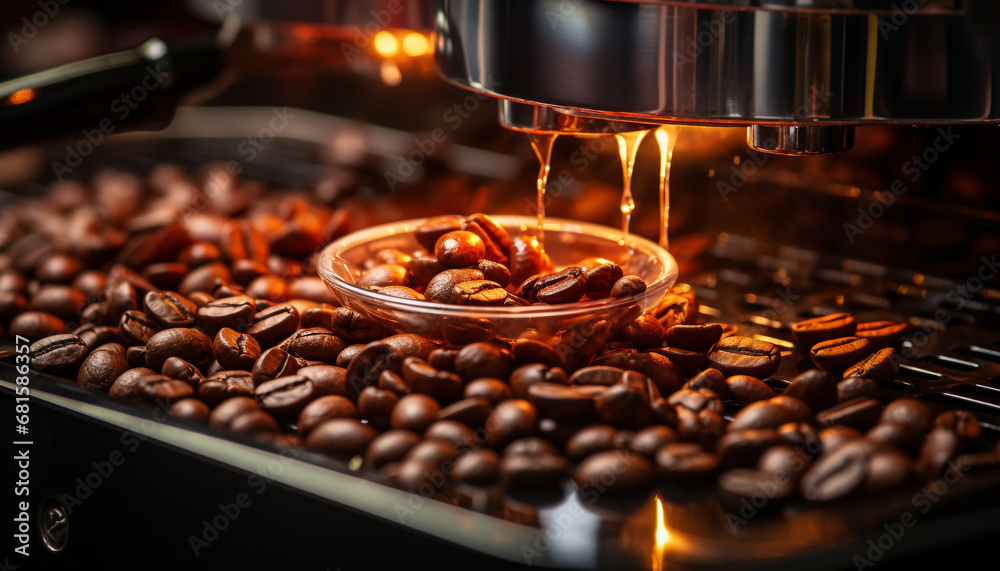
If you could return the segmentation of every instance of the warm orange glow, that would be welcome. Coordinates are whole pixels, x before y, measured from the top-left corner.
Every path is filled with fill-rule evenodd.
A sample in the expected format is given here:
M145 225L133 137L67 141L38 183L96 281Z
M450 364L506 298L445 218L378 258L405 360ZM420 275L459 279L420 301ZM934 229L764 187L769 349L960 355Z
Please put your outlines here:
M655 500L656 508L656 526L654 551L652 564L654 569L659 570L663 569L664 555L667 545L670 540L670 536L665 524L665 519L663 505L661 500L658 496Z
M378 53L384 56L393 56L399 51L399 43L396 37L390 32L384 30L377 33L374 38L373 43L375 48Z
M384 84L388 86L396 86L400 84L402 79L402 74L398 66L393 61L384 61L380 68L380 76Z
M33 89L22 89L11 94L8 98L9 105L17 105L25 103L35 98L36 94Z
M410 32L404 39L402 45L403 52L410 57L418 57L427 53L430 51L430 42L426 36L418 32Z

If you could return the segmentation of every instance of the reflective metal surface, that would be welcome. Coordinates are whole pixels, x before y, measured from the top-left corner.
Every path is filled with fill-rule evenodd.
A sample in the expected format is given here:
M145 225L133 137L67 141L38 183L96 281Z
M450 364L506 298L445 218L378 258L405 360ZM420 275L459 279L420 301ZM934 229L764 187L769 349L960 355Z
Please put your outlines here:
M238 16L245 20L262 20L327 25L356 29L360 35L372 29L389 28L402 28L416 30L429 30L433 25L435 10L435 2L427 0L300 0L280 2L265 0L250 0L223 2L215 0L187 0L189 7L206 18L219 20L232 16Z
M991 85L996 66L994 33L1000 12L1000 3L983 0L915 3L912 10L895 9L887 2L834 1L622 2L596 0L443 0L436 21L436 64L445 78L462 86L518 102L555 107L563 113L618 121L788 125L987 123L1000 122ZM831 132L808 131L813 153L842 150L847 139Z

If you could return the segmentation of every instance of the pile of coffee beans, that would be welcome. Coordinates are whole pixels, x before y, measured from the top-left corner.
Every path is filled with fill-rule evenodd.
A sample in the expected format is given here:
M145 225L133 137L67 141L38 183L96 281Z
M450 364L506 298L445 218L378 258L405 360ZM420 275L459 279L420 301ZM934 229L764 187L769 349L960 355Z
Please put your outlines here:
M444 343L392 330L337 302L315 274L314 252L349 227L344 212L300 197L266 193L234 184L224 204L185 214L185 192L163 188L199 186L184 173L173 169L142 180L124 173L104 173L90 185L55 186L40 202L5 211L0 221L0 325L8 335L29 338L32 367L116 398L165 409L174 418L234 435L319 454L383 477L403 489L446 493L455 483L545 488L573 479L582 490L595 486L608 493L644 493L656 485L717 485L722 498L733 506L767 488L769 509L795 499L820 502L883 491L941 477L946 470L1000 462L996 447L985 444L976 417L965 411L935 412L920 400L890 398L906 324L886 322L858 323L848 314L827 315L795 324L791 330L798 348L813 364L788 382L770 378L792 351L719 323L699 323L694 292L683 285L671 289L651 313L590 321L553 335L528 330L517 338ZM448 297L455 303L507 303L513 282L524 302L560 303L641 290L641 283L612 264L583 265L553 273L538 250L520 237L504 243L487 216L437 218L417 233L436 256L382 252L362 280L388 294L407 288L415 295Z
M524 306L532 304L562 304L599 299L628 297L644 292L647 284L637 275L625 275L621 267L606 259L595 257L580 261L578 265L557 270L535 236L524 234L511 238L507 231L488 215L477 213L465 217L450 215L433 217L415 228L414 236L423 248L410 254L396 249L379 250L356 284L392 297L474 306Z

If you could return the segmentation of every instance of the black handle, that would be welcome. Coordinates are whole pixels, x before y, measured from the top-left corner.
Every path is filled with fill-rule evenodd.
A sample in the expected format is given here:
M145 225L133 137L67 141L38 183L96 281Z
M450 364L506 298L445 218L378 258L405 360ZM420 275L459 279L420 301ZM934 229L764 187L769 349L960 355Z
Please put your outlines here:
M161 129L169 125L182 94L217 77L223 66L223 57L213 37L168 42L160 39L151 39L135 48L72 63L0 83L0 148L11 148L60 136L78 139L80 146L97 145L109 135L128 131Z

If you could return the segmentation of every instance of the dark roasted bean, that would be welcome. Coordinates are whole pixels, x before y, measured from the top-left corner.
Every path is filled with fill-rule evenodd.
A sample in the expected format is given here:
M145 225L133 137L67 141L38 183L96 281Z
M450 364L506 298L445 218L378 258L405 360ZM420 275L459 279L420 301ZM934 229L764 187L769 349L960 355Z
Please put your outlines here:
M228 267L221 263L215 262L203 265L193 269L182 281L178 289L181 294L190 298L194 292L201 292L212 293L218 281L226 284L232 280L232 276Z
M803 348L808 349L821 342L854 335L856 328L856 322L851 315L844 313L836 313L805 320L792 325L792 333L798 342L803 345Z
M600 452L590 456L581 463L576 470L574 478L581 490L588 486L594 486L601 485L603 490L611 494L627 494L645 491L652 486L654 479L654 469L652 463L644 456L620 450ZM611 483L607 484L610 478Z
M793 378L788 386L783 390L782 395L797 398L807 404L814 411L820 411L837 404L837 384L839 379L821 370L813 369L804 372Z
M321 327L329 329L342 339L351 344L369 343L385 336L383 327L368 317L345 307L338 307L332 311L332 321L329 325L321 323L303 324L302 327Z
M577 462L592 454L617 448L619 443L619 431L616 427L605 424L591 424L575 432L566 443L565 452L568 457Z
M291 305L286 304L258 311L254 316L254 322L245 332L255 338L262 348L270 348L294 333L299 326L299 318L297 310Z
M493 482L498 476L500 457L497 452L485 448L472 451L459 457L455 463L452 474L457 480L471 484L483 484Z
M856 363L863 360L871 354L870 344L867 339L855 337L842 337L834 339L823 341L814 345L810 351L810 356L813 362L819 367L834 374L839 375Z
M978 439L981 434L982 429L977 418L973 413L962 410L956 410L943 412L934 419L934 428L946 428L955 432L962 441L970 441Z
M205 334L195 329L185 328L172 328L157 333L150 337L146 345L146 359L147 367L160 371L166 359L172 356L176 356L197 366L202 366L213 359L212 342Z
M787 442L776 429L766 428L762 429L753 429L731 430L720 438L716 447L717 452L720 458L720 463L724 468L741 467L751 467L757 464L760 457L767 449Z
M299 415L296 428L299 435L305 437L314 428L326 420L337 418L358 418L358 410L354 403L345 397L338 395L323 395L305 405Z
M66 332L66 322L53 314L37 311L28 311L18 315L11 320L8 330L8 336L13 337L21 336L34 341L53 335L61 334Z
M663 345L664 330L659 321L653 316L649 314L643 314L623 329L615 333L612 339L615 341L625 343L632 347L640 349L649 348L657 348Z
M164 362L161 373L165 376L184 381L196 388L204 377L198 369L198 368L184 360L177 357L170 357Z
M500 284L486 280L478 280L474 281L462 282L454 286L451 297L456 303L464 305L483 306L497 306L502 305L508 294Z
M412 288L415 284L411 273L403 266L392 264L381 264L369 270L358 280L357 285L363 288L368 288L374 286L382 287L391 286L402 286Z
M589 268L581 268L585 270L586 292L586 296L590 299L603 299L610 296L614 284L624 276L622 268L616 264L609 262L601 263Z
M299 329L279 345L293 356L312 361L320 361L332 364L336 363L336 358L346 345L344 341L329 330L318 328Z
M71 286L63 285L46 285L31 297L31 301L29 305L32 310L49 313L66 320L72 321L78 319L82 310L87 304L87 299L83 292Z
M893 348L889 347L881 349L849 367L843 374L843 378L858 377L870 379L877 383L884 389L889 387L895 379L897 371L898 361Z
M308 449L318 452L339 460L346 461L357 455L362 455L378 433L373 428L354 419L346 418L335 418L323 422L310 431L305 439L305 444Z
M266 237L254 227L250 221L244 220L228 222L221 230L220 235L223 251L231 263L241 260L252 260L262 264L266 263L270 253Z
M663 342L667 346L702 353L706 352L710 349L720 340L723 329L721 324L714 323L702 325L676 325L665 330Z
M528 401L521 399L511 399L501 403L495 407L486 421L487 439L489 446L495 449L501 449L508 443L519 438L533 435L537 432L538 416L537 409Z
M860 397L864 397L880 399L882 395L882 389L875 381L858 377L850 377L840 381L837 385L837 402L843 402Z
M401 374L403 358L402 354L384 342L378 341L369 344L357 354L346 369L346 386L347 396L354 398L366 387L376 385L383 371L388 370Z
M505 379L509 377L514 368L514 360L509 351L495 344L480 342L467 345L461 349L456 357L455 365L457 374L466 381L484 377Z
M392 410L390 424L392 428L409 430L415 432L421 433L435 421L437 415L441 408L438 402L429 396L417 393L413 393L400 398Z
M133 368L140 367L145 367L146 363L146 348L144 344L140 346L135 346L127 347L126 353L129 366Z
M277 418L290 419L296 418L306 405L314 399L316 395L312 382L305 376L293 375L278 378L261 383L254 390L257 399L263 409Z
M898 348L902 341L904 333L908 327L906 323L901 323L886 321L858 323L856 329L855 336L867 339L870 343L873 350L878 350L890 347Z
M255 399L248 396L236 396L223 402L212 408L208 422L210 428L223 431L228 431L231 424L234 420L243 414L260 410L260 406Z
M108 392L116 379L129 369L125 346L115 343L108 343L100 346L91 351L81 365L77 378L77 383L83 387Z
M173 403L168 410L168 414L174 418L200 424L207 424L210 416L210 408L203 402L195 398L184 398Z
M493 406L513 397L510 385L498 379L488 378L481 378L472 381L465 385L463 396L466 398L484 398ZM526 396L526 393L520 397Z
M729 431L754 428L776 428L787 423L809 423L813 421L813 415L809 407L800 401L801 407L788 406L790 401L798 401L794 399L776 400L782 397L774 397L767 400L759 401L749 404L734 415L733 421L728 426Z
M357 393L351 393L348 388L347 383L347 370L341 367L328 365L314 365L302 367L295 374L305 376L311 380L318 394L327 394L344 396L354 398Z
M28 354L32 369L45 370L52 372L68 371L77 368L88 355L89 350L85 343L77 336L72 334L60 334L43 338L30 345Z
M410 287L400 286L373 287L373 290L384 295L397 298L421 301L425 301L425 296Z
M817 413L815 417L816 422L822 427L847 426L863 432L868 430L877 423L883 408L878 400L863 397L859 397L852 400L841 403Z
M153 375L142 378L138 385L139 398L160 406L170 405L180 400L193 397L196 390L186 382L160 375Z
M402 460L411 449L423 440L419 435L409 430L390 430L375 437L369 444L365 452L364 463L374 468L380 468L388 464Z
M729 399L744 405L774 397L776 393L769 386L762 381L754 377L746 375L735 375L725 379L725 383Z
M446 233L461 230L462 218L454 215L444 215L430 218L416 227L414 231L414 235L417 241L429 251L434 251L436 243Z
M129 310L124 313L118 323L118 329L120 338L126 346L141 345L146 345L150 339L155 335L159 328L155 322L148 318L143 312L135 310Z
M240 333L232 329L222 328L216 336L213 344L214 354L220 365L227 369L249 370L261 354L260 346L254 338L244 333Z
M481 271L474 269L448 269L434 276L429 282L424 292L425 297L430 300L442 303L456 303L454 296L454 287L459 284L464 282L480 280L484 280L484 275Z
M480 213L475 213L464 218L461 225L462 230L473 232L483 240L486 251L485 258L491 261L497 262L506 266L509 262L508 255L511 249L513 242L507 231L488 215Z
M780 364L781 356L779 348L768 342L748 337L732 336L721 340L712 348L707 357L710 364L721 371L728 377L734 375L747 375L762 379L774 373Z
M400 396L414 392L411 388L399 374L390 370L383 370L379 377L377 386L381 389L393 392Z
M522 234L513 239L510 254L510 261L511 285L516 289L520 287L522 283L530 277L548 271L551 266L551 260L542 248L537 238L526 234Z
M483 273L485 279L498 284L503 288L510 284L510 273L506 266L494 261L484 259L477 262L474 268Z
M236 296L213 300L198 309L196 313L199 320L213 331L226 327L239 331L244 331L253 323L256 307L253 298L245 295Z
M450 403L460 398L463 388L462 378L453 373L445 371L439 371L418 357L406 357L402 363L402 375L408 385L413 391L426 394L431 396L441 403Z
M131 400L137 400L139 397L139 385L143 378L156 375L154 370L143 367L135 367L127 370L116 379L109 390L109 397Z
M254 396L254 387L248 371L236 370L224 370L215 373L202 380L197 389L199 398L214 407L225 400L239 396Z
M610 298L621 298L633 296L645 292L647 285L641 277L634 275L626 275L617 281L612 288L610 294Z
M501 456L499 469L501 478L507 485L530 487L540 487L555 486L565 477L566 469L566 460L560 456L551 454L543 454L525 455L516 454Z
M400 396L394 392L378 388L374 386L367 386L358 394L357 404L360 417L376 428L384 430L390 426L392 410L399 400Z
M274 347L261 353L251 368L251 377L255 387L265 381L271 380L279 377L288 376L293 374L301 368L298 361L281 348Z
M678 443L665 444L657 453L655 458L657 473L666 480L677 483L694 483L703 482L715 476L719 468L719 460L718 456L696 443Z

